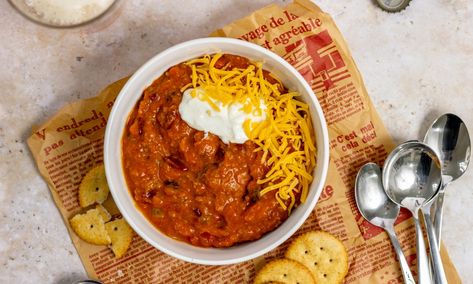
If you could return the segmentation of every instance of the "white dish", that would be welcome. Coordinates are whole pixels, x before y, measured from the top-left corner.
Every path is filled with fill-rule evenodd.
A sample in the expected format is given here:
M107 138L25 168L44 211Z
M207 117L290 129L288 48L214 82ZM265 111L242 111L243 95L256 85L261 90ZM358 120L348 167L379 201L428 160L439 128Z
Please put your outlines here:
M304 222L313 210L325 183L329 161L328 132L322 110L313 91L297 70L276 54L257 45L240 40L224 38L203 38L182 43L165 50L152 58L137 71L127 82L117 97L109 117L105 135L104 158L107 178L112 195L123 216L137 233L150 244L165 253L188 262L210 265L220 265L238 263L255 258L275 248L288 239ZM293 211L287 220L273 231L264 235L261 239L227 248L200 248L171 238L162 233L149 222L136 206L133 198L127 186L123 171L122 160L121 142L126 123L129 115L142 94L144 89L171 67L182 62L208 54L219 53L237 54L246 57L253 61L263 62L263 68L273 73L280 78L284 85L290 90L298 91L301 95L302 100L309 104L316 138L317 154L317 164L313 174L314 178L306 202L302 204Z

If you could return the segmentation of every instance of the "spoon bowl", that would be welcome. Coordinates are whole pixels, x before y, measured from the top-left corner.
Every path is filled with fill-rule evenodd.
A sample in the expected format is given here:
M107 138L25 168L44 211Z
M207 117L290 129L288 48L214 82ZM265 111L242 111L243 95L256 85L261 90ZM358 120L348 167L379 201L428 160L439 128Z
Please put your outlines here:
M457 116L453 114L447 113L436 119L427 132L424 138L424 142L435 150L442 162L442 173L444 186L452 181L457 179L464 174L469 164L471 151L471 142L467 128L464 122Z
M390 154L385 163L383 171L383 184L387 195L392 201L401 206L410 209L419 208L426 204L438 193L441 183L441 169L440 160L432 148L420 142L414 141L409 141L400 145Z
M360 170L356 178L355 187L355 197L358 208L363 217L372 224L379 227L383 227L394 223L399 214L400 206L391 201L386 194L383 187L381 179L381 171L378 165L374 163L366 163Z

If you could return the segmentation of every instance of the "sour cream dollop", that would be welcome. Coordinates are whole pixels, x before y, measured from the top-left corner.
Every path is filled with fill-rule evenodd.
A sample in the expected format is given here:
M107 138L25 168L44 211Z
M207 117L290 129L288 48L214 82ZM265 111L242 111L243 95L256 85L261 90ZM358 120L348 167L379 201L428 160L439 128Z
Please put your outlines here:
M260 122L266 120L266 106L263 101L260 102L261 116L254 113L247 113L242 110L243 104L236 102L231 103L224 106L222 102L215 100L211 101L220 108L220 112L212 108L209 103L199 99L199 92L205 92L200 88L195 89L197 94L194 98L191 94L194 89L190 88L184 92L179 108L180 116L188 125L197 130L211 133L219 137L225 144L234 143L243 144L249 139L244 130L243 124L248 118L253 122Z

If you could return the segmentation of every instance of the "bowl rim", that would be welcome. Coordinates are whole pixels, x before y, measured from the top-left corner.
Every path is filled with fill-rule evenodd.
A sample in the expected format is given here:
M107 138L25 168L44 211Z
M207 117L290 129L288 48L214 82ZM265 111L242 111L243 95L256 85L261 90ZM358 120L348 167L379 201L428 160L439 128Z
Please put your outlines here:
M241 40L229 38L217 37L211 37L207 38L201 38L183 42L164 50L155 55L144 64L130 77L117 96L108 118L104 141L104 161L107 180L110 186L110 191L120 212L137 234L154 247L167 254L176 258L192 263L208 265L224 265L238 263L256 258L272 250L284 242L294 234L307 219L313 211L322 191L324 187L328 171L330 151L329 150L328 131L325 119L324 114L315 94L309 85L298 71L281 57L273 52L258 45ZM118 119L122 115L128 116L129 114L118 113L118 107L130 91L135 81L142 76L152 66L161 58L165 57L172 53L184 49L205 44L224 44L237 45L241 47L261 53L275 61L290 73L298 82L310 96L317 115L310 114L317 119L320 125L320 131L322 134L322 145L317 145L317 162L315 170L320 167L320 176L316 187L311 186L311 190L316 190L315 195L303 213L293 226L291 227L273 242L263 248L242 257L233 257L222 260L215 260L199 259L180 254L167 247L161 245L143 232L133 218L129 216L126 208L116 191L121 189L114 187L116 177L108 170L113 168L110 156L114 154L110 150L113 135L116 135L117 130L112 128L112 122ZM269 235L273 232L288 220L286 220L273 231L269 232L259 239L249 242L252 243L262 239L265 235ZM124 126L122 128L117 142L121 144ZM118 167L122 170L121 175L123 175L123 169L120 155L120 164ZM216 248L203 248L211 250L223 250ZM140 210L136 207L133 209L142 214ZM125 190L130 191L125 183ZM149 224L149 219L143 216ZM159 74L155 77L157 78L163 74ZM170 237L162 233L165 237L170 238ZM195 248L201 247L189 245ZM159 230L151 224L158 232ZM147 87L148 86L143 86L143 90Z

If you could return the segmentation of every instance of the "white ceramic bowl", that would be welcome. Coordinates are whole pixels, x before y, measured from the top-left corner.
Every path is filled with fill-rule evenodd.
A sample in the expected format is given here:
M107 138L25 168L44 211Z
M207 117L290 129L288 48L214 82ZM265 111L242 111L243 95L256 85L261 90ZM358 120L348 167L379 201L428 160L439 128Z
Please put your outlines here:
M240 40L224 38L202 38L178 44L158 54L141 67L128 81L121 91L116 100L110 114L105 134L104 157L107 178L112 195L119 209L127 221L139 235L149 243L163 252L180 259L194 263L212 265L220 265L236 263L255 258L275 248L286 240L302 225L314 208L323 188L325 182L329 160L328 133L322 110L312 90L300 74L289 64L279 56L257 45ZM128 189L124 176L122 162L121 140L128 116L141 96L144 89L169 68L184 61L204 55L221 52L243 56L255 61L263 62L265 69L277 75L288 89L298 91L305 102L309 104L316 138L317 152L317 165L313 174L314 178L306 202L295 209L286 221L273 231L265 235L261 239L227 248L201 248L177 241L163 234L151 224L135 205L133 198Z

